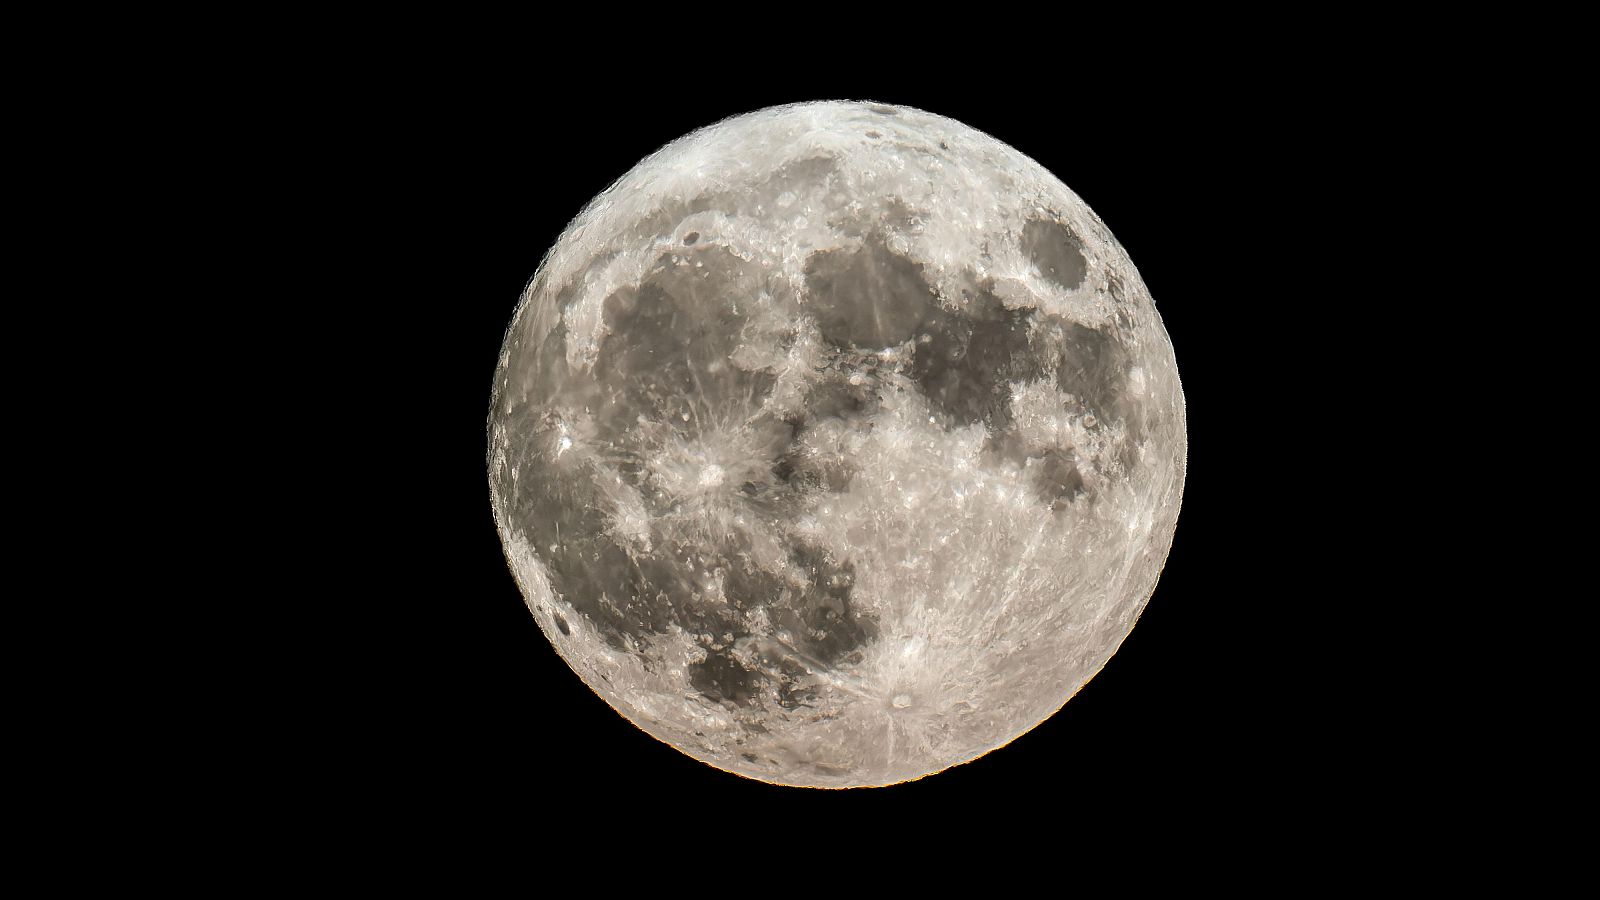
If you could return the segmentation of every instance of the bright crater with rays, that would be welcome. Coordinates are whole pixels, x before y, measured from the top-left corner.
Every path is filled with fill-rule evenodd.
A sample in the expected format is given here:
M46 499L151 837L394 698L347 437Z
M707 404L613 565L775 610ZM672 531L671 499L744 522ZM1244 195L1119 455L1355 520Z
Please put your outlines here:
M844 787L900 783L973 759L1018 737L1059 709L1115 652L1149 599L1173 538L1186 466L1184 405L1170 339L1129 256L1080 199L1033 160L964 124L909 108L833 101L761 110L696 132L656 152L601 194L559 236L521 300L503 346L489 419L489 471L494 514L510 563L536 620L564 659L607 703L651 735L708 764L748 777L795 786Z

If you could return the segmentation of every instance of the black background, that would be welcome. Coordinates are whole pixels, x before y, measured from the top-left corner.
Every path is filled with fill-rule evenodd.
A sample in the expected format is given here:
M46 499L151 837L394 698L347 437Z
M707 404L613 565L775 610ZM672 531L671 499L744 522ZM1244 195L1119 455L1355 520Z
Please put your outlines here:
M1350 483L1347 470L1329 472L1321 454L1323 355L1339 327L1316 310L1339 266L1316 211L1359 200L1361 185L1316 174L1370 137L1346 104L1311 86L1275 83L1256 70L1209 70L1147 86L1064 79L1035 88L996 92L962 80L832 78L790 85L641 81L592 83L580 77L510 70L388 85L382 96L352 85L330 98L330 134L361 136L331 153L324 176L351 215L320 224L367 254L339 290L371 353L351 362L333 403L358 429L339 464L360 497L363 537L349 537L338 589L359 614L325 693L339 712L326 767L337 783L374 790L383 808L449 822L538 815L572 823L643 822L669 830L685 819L727 846L779 837L820 822L866 822L870 816L957 816L974 829L1027 812L1068 830L1113 820L1141 829L1178 821L1198 835L1215 815L1302 818L1336 782L1368 735L1343 732L1318 675L1338 575L1315 559L1320 515ZM611 710L566 667L536 627L507 568L491 517L484 457L490 384L503 333L522 290L559 232L591 197L667 141L728 116L784 102L843 98L911 105L963 121L1034 157L1082 197L1124 243L1152 293L1174 344L1188 402L1189 470L1175 543L1155 594L1131 635L1105 668L1061 712L1001 750L928 779L881 789L834 792L775 787L716 771L652 739Z

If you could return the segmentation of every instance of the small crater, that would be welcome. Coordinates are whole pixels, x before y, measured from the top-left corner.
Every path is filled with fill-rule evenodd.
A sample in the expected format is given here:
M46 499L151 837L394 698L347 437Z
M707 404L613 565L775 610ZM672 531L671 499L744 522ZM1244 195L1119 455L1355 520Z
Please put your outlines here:
M551 613L554 621L559 631L565 636L570 636L571 632L569 624L561 614L552 610Z
M1075 289L1083 284L1086 274L1086 263L1081 239L1064 225L1053 221L1031 220L1023 228L1022 247L1042 277L1064 288Z
M881 105L871 105L867 108L872 112L880 115L889 116L897 116L899 111L892 107Z
M878 139L882 137L880 133L874 130L869 130L865 132L865 136L870 139Z
M693 245L698 241L700 234L696 231L692 231L683 236L683 243L686 245Z

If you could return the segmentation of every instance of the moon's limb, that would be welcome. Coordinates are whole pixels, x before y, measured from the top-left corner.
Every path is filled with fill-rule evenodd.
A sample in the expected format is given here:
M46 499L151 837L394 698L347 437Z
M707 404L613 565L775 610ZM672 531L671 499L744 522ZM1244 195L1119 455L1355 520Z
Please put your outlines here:
M822 787L881 785L916 778L977 757L1021 735L1057 710L1111 657L1148 600L1172 542L1187 460L1184 406L1171 344L1144 284L1122 247L1080 199L1030 158L960 123L906 107L837 102L771 108L700 130L656 152L596 198L559 237L523 296L502 348L489 421L491 500L510 563L536 620L566 661L609 704L652 735L713 766L769 782Z

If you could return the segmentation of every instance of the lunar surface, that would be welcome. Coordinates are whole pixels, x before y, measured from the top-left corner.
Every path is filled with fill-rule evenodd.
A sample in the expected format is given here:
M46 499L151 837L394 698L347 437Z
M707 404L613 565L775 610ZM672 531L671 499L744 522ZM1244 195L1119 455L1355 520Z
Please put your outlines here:
M976 758L1015 739L1054 713L1109 660L1147 603L1171 545L1186 470L1185 410L1171 342L1129 255L1078 196L1028 156L959 122L906 107L827 101L762 110L694 132L648 157L588 205L551 247L516 309L494 379L488 457L493 510L511 567L537 622L564 660L607 703L649 734L716 768L768 782L833 789L912 780Z

